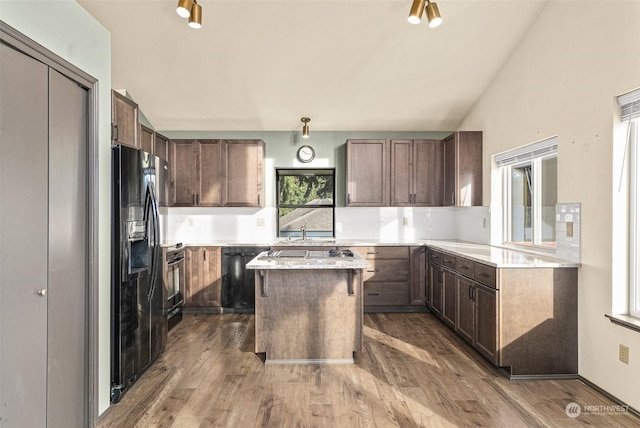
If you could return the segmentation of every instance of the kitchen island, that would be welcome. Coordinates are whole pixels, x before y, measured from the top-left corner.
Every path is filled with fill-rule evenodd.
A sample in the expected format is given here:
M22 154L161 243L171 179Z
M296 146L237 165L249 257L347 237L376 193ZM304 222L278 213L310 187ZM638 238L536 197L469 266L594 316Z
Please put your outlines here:
M265 363L279 364L353 363L353 352L362 350L363 292L363 279L362 270L371 266L368 262L350 251L335 251L283 250L263 252L246 265L247 269L255 269L255 353L265 353Z

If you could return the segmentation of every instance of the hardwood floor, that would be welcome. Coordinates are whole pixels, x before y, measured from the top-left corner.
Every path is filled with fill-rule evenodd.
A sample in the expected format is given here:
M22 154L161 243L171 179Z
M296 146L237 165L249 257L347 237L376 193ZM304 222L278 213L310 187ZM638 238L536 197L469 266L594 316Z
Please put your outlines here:
M365 314L364 350L356 354L356 365L263 365L263 355L254 354L254 315L233 314L215 315L188 315L170 332L167 349L163 355L123 397L120 403L113 405L99 426L105 427L404 427L486 426L491 427L560 427L583 425L621 427L639 427L640 420L628 412L597 412L584 406L608 406L616 404L578 380L524 381L508 381L430 314L411 313L407 314ZM571 402L581 405L582 411L576 418L568 418L564 408Z

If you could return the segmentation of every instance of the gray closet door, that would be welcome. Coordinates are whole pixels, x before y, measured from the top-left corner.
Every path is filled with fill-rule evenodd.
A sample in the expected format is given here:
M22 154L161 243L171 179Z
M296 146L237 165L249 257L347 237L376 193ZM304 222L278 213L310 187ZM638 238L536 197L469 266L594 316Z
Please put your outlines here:
M50 68L49 91L49 253L48 336L47 427L80 427L85 425L85 399L88 395L86 378L87 344L87 324L86 319L88 271L87 164L88 118L88 92L76 83Z
M88 193L87 185L88 109L88 91L54 70L5 44L0 42L0 425L4 427L79 427L87 425L87 373Z
M47 296L43 290L47 290L47 263L48 259L47 230L48 197L47 192L48 166L47 142L48 130L48 67L4 44L0 44L0 342L0 420L5 427L42 427L46 425L47 325Z

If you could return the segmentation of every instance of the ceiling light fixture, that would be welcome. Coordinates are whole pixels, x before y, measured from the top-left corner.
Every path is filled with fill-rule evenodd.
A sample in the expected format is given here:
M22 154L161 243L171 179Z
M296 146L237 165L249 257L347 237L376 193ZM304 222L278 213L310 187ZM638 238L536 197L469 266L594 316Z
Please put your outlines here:
M179 16L183 18L188 18L190 17L193 4L193 0L178 0L178 5L177 3L176 11Z
M202 26L202 7L198 4L196 0L193 0L193 4L190 15L188 24L190 28L200 29Z
M310 122L310 118L306 117L302 117L300 121L304 123L303 127L302 136L304 138L309 138L309 129L308 122Z
M412 24L420 24L422 14L425 7L425 0L414 0L408 18L408 22Z
M425 0L427 1L426 12L428 22L430 28L434 28L439 26L442 22L442 20L438 7L436 3L433 3L429 0Z

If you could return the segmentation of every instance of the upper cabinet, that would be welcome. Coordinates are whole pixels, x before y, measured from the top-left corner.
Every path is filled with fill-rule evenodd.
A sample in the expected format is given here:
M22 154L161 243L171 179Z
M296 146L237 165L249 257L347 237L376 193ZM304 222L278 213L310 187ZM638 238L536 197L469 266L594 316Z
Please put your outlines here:
M156 132L155 134L153 152L157 156L168 161L169 159L169 140L163 135Z
M437 190L437 177L441 177L441 170L440 166L442 162L441 143L437 140L391 140L391 168L390 206L431 206L440 205Z
M461 131L453 134L443 140L444 148L444 175L442 206L482 206L482 131Z
M120 144L136 148L140 148L140 143L138 139L138 105L134 102L116 91L112 91L112 144Z
M389 181L388 140L347 140L347 158L346 176L347 186L346 205L355 207L360 206L389 206Z
M173 188L173 206L221 206L221 152L222 140L172 140L170 146L170 159Z
M151 129L145 126L140 124L139 127L139 148L148 153L154 153L154 148L155 132Z
M264 187L263 183L264 171L264 142L260 140L226 140L223 149L223 206L232 207L262 207L264 203Z
M261 207L264 202L263 170L264 154L264 142L260 140L170 140L170 159L173 189L174 206L209 207L217 206L240 207Z

